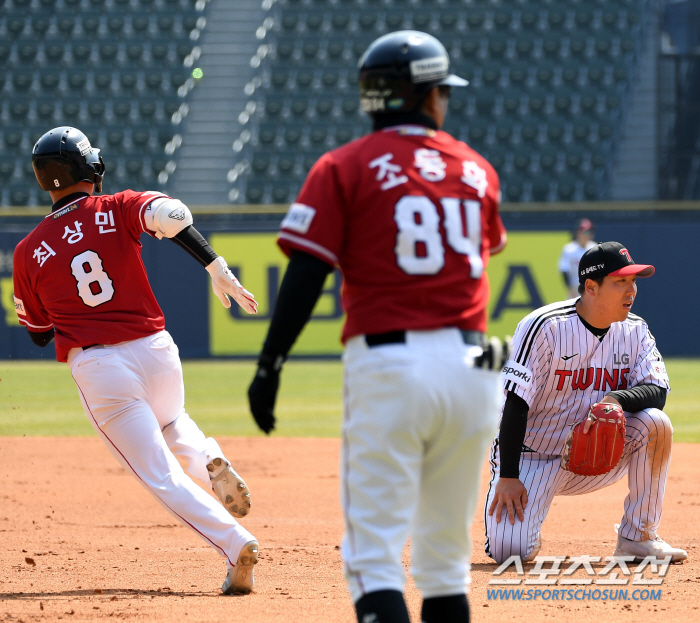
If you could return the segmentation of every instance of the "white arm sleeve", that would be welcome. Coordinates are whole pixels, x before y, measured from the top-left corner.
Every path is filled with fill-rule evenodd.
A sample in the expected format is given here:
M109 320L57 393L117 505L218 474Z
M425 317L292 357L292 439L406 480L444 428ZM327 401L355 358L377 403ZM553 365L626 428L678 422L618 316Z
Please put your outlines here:
M188 207L179 200L166 197L159 197L150 203L146 209L144 214L144 218L146 226L149 230L153 231L158 239L175 237L180 231L193 224L192 215Z

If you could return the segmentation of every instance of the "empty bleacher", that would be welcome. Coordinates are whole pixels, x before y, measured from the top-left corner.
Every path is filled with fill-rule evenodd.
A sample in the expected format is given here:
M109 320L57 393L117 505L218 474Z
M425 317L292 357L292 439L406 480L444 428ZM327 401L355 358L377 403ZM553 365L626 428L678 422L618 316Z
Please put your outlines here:
M186 90L181 88L191 73L182 63L197 43L190 33L204 25L200 20L206 13L207 0L4 0L0 5L0 159L2 165L0 184L0 206L47 203L48 197L38 190L31 168L31 147L43 133L55 126L72 125L84 131L94 146L102 150L107 166L104 188L107 193L128 188L160 188L158 178L168 159L165 149L179 130L172 117L186 100Z
M274 23L264 37L270 51L260 66L262 88L256 89L256 111L249 123L251 138L244 153L249 163L247 179L234 182L241 191L236 202L291 202L315 156L367 132L370 121L358 111L357 62L369 43L382 34L399 29L424 30L439 38L448 50L454 72L470 80L470 87L454 90L444 130L465 141L491 160L501 176L505 201L597 200L609 197L610 176L644 32L645 15L653 8L649 0L278 0L269 6Z

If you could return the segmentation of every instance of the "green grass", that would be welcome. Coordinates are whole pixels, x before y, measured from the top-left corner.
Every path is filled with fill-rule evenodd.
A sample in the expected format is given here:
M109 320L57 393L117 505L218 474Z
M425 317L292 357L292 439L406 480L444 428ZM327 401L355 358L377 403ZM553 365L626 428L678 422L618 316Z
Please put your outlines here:
M84 414L67 365L54 362L0 362L0 436L44 435L83 436L94 434ZM339 435L342 415L342 369L340 361L289 361L284 367L276 411L278 423L274 434L280 436L333 437ZM184 366L187 411L206 434L216 436L248 436L261 435L248 410L246 391L255 369L253 361L185 361ZM700 442L700 394L697 389L700 376L700 359L670 359L666 361L673 389L668 398L666 410L673 422L675 431L674 440L680 442Z
M83 436L95 434L80 404L77 390L67 365L55 362L5 361L0 364L0 436L44 435ZM184 361L186 410L208 436L245 436L262 435L249 412L247 400L247 388L255 372L254 361L211 361ZM339 361L308 362L304 361L290 361L284 367L276 410L277 419L276 436L339 437L342 415L342 368Z

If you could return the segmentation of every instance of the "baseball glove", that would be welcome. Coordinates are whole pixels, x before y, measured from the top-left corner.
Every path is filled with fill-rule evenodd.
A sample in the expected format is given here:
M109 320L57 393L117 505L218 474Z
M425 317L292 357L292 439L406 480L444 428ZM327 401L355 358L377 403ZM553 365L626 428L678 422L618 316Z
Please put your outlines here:
M625 425L626 421L623 410L618 404L596 403L590 409L586 419L572 426L565 443L561 460L562 468L578 475L591 476L604 474L612 470L619 462L622 456L625 440Z

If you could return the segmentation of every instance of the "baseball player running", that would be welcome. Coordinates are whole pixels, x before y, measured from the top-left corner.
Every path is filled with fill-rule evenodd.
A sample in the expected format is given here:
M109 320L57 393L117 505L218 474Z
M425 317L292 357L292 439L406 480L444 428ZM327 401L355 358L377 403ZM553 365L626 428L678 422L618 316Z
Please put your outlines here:
M422 619L425 623L467 622L469 614L466 590L470 544L469 528L475 507L480 467L496 421L501 398L498 374L473 366L482 351L489 288L485 271L490 255L503 249L507 237L498 213L500 190L496 173L484 158L440 129L445 118L451 88L468 84L450 73L446 49L432 36L411 30L384 35L369 46L360 63L361 106L373 119L373 133L320 157L282 223L278 243L290 258L254 379L249 389L250 408L260 428L268 433L274 428L274 406L282 363L312 312L328 273L337 265L343 273L343 302L347 317L343 331L345 400L341 475L345 533L342 549L346 577L360 623L409 623L403 592L405 580L401 554L408 535L412 535L412 575L423 596Z
M161 193L125 191L113 195L93 196L100 192L105 168L98 149L92 148L86 135L73 127L58 127L44 134L33 147L32 164L41 189L49 192L53 204L51 212L17 247L14 254L14 300L19 319L36 345L46 346L55 338L57 360L68 363L88 419L114 456L171 514L192 529L227 560L228 572L223 588L224 593L249 593L253 586L253 565L257 562L258 544L255 538L233 518L245 516L250 508L250 493L243 479L235 472L214 439L206 438L184 409L184 385L178 350L164 326L164 319L149 284L140 254L142 233L175 241L205 266L211 276L213 290L226 307L230 307L229 295L248 313L256 313L257 304L228 269L224 259L217 256L192 224L192 215L186 205ZM189 474L212 488L224 507L187 477L175 456L187 459Z
M494 440L490 454L491 480L485 507L486 553L500 563L514 555L532 561L541 547L540 530L555 495L580 495L607 486L628 475L629 489L619 527L615 555L671 557L674 562L686 559L686 552L667 543L657 535L671 454L673 426L662 410L670 387L663 360L645 321L630 312L637 293L636 278L652 276L655 267L634 263L627 249L617 242L596 244L583 255L579 265L579 298L552 304L533 311L520 322L514 334L512 359L507 362L502 373L506 395L498 437ZM585 477L563 468L561 459L572 425L583 420L594 402L622 406L626 422L621 459L604 474Z

